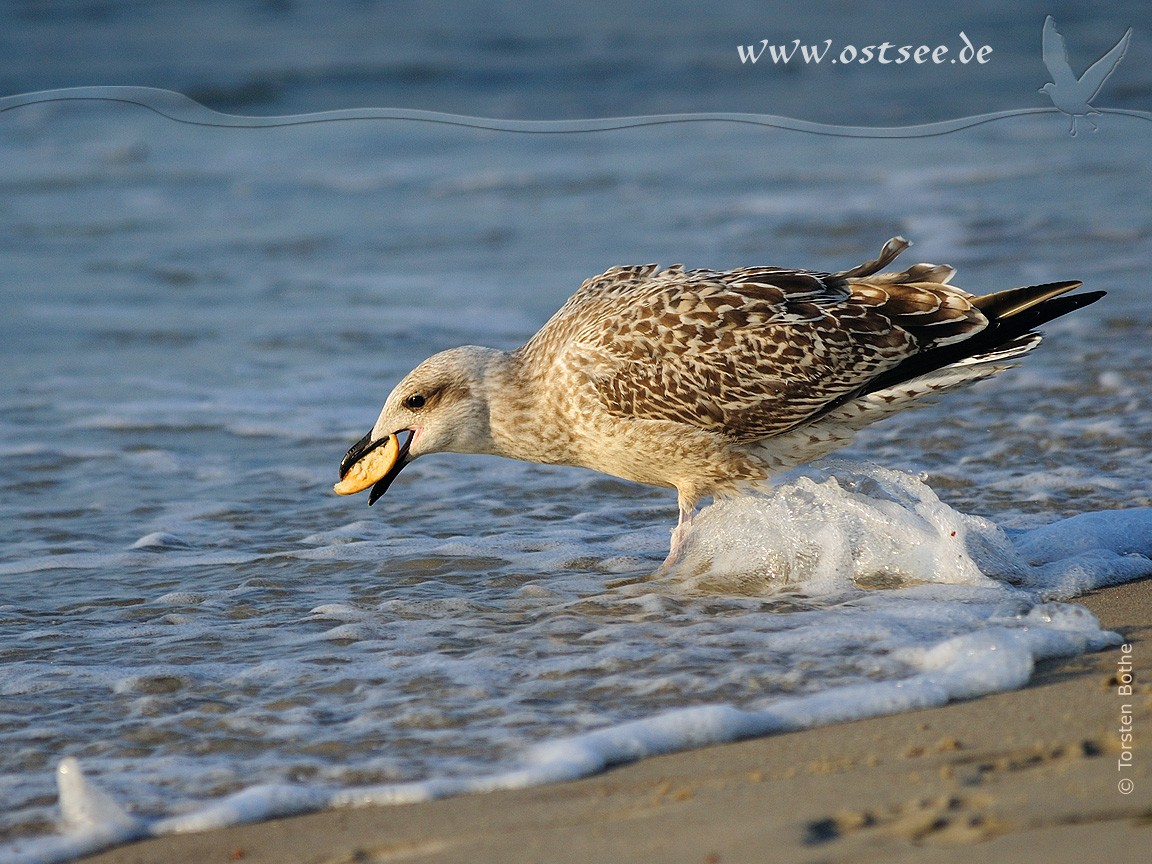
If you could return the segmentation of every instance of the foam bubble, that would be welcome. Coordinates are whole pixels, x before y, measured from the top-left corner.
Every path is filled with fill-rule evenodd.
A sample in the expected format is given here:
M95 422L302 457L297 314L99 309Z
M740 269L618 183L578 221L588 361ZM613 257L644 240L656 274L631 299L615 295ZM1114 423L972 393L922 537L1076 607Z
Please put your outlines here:
M147 534L136 541L128 548L135 549L144 549L152 551L162 551L168 549L184 549L189 548L191 544L176 535L166 532L158 531Z

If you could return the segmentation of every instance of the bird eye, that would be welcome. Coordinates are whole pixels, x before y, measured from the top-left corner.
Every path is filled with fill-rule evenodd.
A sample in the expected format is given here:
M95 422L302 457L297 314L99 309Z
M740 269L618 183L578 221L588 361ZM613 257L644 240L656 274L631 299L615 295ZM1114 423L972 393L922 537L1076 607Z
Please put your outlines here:
M420 394L415 394L406 398L403 403L406 408L410 410L417 410L425 406L425 397Z

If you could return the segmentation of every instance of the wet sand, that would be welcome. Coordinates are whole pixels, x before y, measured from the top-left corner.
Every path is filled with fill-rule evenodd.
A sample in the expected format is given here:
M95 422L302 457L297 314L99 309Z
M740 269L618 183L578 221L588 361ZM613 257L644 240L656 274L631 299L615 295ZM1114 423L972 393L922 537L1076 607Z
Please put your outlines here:
M412 805L326 812L202 834L158 838L114 849L85 860L113 864L247 861L280 864L370 864L397 861L434 862L758 862L1005 861L1050 863L1142 859L1152 842L1152 580L1095 592L1079 600L1129 643L1136 680L1131 697L1119 695L1116 677L1121 648L1039 665L1027 689L911 713L856 722L649 759L575 782ZM1122 709L1130 705L1136 744L1131 766L1120 771ZM1133 791L1122 795L1119 786L1127 778Z

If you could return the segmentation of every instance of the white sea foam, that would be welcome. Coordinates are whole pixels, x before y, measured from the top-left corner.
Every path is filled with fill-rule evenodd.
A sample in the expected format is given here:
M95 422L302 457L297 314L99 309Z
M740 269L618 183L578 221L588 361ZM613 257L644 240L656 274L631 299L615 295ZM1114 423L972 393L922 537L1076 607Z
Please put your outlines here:
M687 586L755 593L789 587L817 594L876 585L887 587L928 582L988 586L996 581L1023 582L1027 566L1001 529L989 520L963 514L944 504L921 480L901 472L829 461L822 470L807 469L802 476L777 488L772 495L721 501L701 513L673 575Z
M77 760L65 759L58 770L62 835L19 841L0 852L10 862L57 862L138 837L206 830L320 809L403 803L574 779L622 762L712 744L935 706L1024 686L1037 660L1099 650L1120 641L1083 608L1049 599L1152 574L1152 510L1108 511L1077 516L1021 535L1013 542L992 521L956 512L915 476L873 467L833 463L803 472L766 495L716 503L699 514L683 557L674 572L593 595L528 585L520 589L548 615L538 623L553 638L565 632L566 610L588 603L634 609L647 621L682 618L692 598L731 598L731 610L744 609L737 629L704 615L696 616L683 651L715 652L711 677L746 676L750 668L734 661L744 653L776 655L784 663L807 650L834 655L841 667L854 652L866 671L837 686L803 686L792 696L780 691L745 700L743 705L708 703L676 708L537 743L522 743L519 755L480 771L411 781L330 787L266 782L171 816L136 817L84 775ZM592 651L537 660L547 669L542 681L598 667L600 681L583 696L595 702L597 686L645 692L694 692L690 677L673 661L664 680L652 668L636 682L629 679L638 624L614 616L593 627L575 621L567 630ZM337 602L313 606L309 620L336 624L316 637L334 641L391 640L396 619L355 603ZM491 538L438 545L443 555L510 555L512 548L555 554L568 546L560 531L546 543ZM451 670L432 656L420 657L418 630L410 631L405 663L417 670L473 681L474 697L493 694L482 665ZM418 613L423 621L452 620L465 631L483 606L465 599L429 598ZM178 668L155 666L149 675L119 678L113 692L150 691L154 680L173 688ZM235 673L232 682L292 678L291 664L271 659ZM347 547L347 536L369 531L358 523L307 540ZM785 614L757 611L769 597L790 598L809 610ZM283 741L309 734L309 719L281 717ZM204 603L206 595L170 592L157 602ZM858 650L870 642L890 658L866 660ZM417 603L392 607L406 617L416 615ZM661 666L659 655L642 655L645 664ZM497 666L516 665L511 649Z
M1070 613L1060 607L1037 607L1028 616L1035 629L1012 630L996 628L951 639L910 656L919 672L901 681L852 686L801 697L780 700L770 709L746 712L723 704L682 709L533 747L525 755L519 767L470 778L438 778L419 782L356 787L331 793L315 788L267 784L252 787L188 814L146 823L134 818L84 775L75 759L64 760L57 771L64 835L18 843L6 850L11 862L57 862L140 837L203 831L334 807L358 807L420 802L455 795L524 788L583 777L619 763L714 744L942 705L953 699L970 698L1023 686L1028 681L1035 659L1070 655L1118 643L1119 637L1101 630L1089 612ZM1040 623L1058 622L1047 630Z

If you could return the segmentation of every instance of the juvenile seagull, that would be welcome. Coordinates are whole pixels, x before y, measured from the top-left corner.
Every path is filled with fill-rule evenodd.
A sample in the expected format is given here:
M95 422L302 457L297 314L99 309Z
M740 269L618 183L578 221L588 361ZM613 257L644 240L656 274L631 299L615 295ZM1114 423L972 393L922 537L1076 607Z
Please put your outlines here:
M1095 133L1097 128L1088 115L1100 113L1090 103L1125 54L1132 32L1131 27L1113 48L1086 70L1078 79L1071 68L1064 39L1056 29L1054 20L1050 14L1044 22L1042 37L1042 52L1044 62L1054 81L1046 84L1039 90L1048 94L1056 108L1072 117L1070 132L1074 137L1077 133L1077 119L1083 117Z
M419 456L437 452L491 454L540 463L585 467L644 484L677 488L680 514L667 563L674 561L700 500L740 494L779 472L818 458L848 443L856 430L911 406L917 401L992 376L1040 343L1039 325L1098 300L1104 291L1060 297L1083 283L1070 281L1018 288L977 297L949 284L955 270L922 262L900 272L879 272L911 244L899 236L887 242L876 259L838 273L760 266L721 271L645 266L614 267L585 283L531 340L512 352L468 345L436 354L407 375L389 395L373 429L346 453L336 491L347 495L371 486L369 505L382 496L404 466Z

